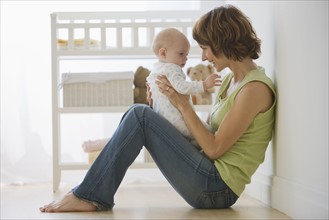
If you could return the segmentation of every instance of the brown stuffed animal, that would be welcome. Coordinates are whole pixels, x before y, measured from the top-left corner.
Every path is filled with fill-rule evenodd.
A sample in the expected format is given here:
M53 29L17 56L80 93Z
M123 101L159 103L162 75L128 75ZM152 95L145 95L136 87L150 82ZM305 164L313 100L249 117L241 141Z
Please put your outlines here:
M150 74L150 70L141 66L139 66L136 71L134 77L134 103L139 103L148 104L147 98L146 95L147 88L146 85L146 79L149 75Z
M189 67L187 70L187 74L191 80L192 81L204 81L210 74L214 74L216 72L211 64L207 65L201 64L199 64L193 67ZM207 105L212 104L212 95L211 93L215 92L215 88L214 87L202 93L195 95L192 96L192 98L193 104L198 105Z

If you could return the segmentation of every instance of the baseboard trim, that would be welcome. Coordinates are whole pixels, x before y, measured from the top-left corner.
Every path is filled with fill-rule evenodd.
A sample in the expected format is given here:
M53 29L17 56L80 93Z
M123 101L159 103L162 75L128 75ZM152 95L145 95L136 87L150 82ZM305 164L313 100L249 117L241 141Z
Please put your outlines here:
M279 211L284 213L294 219L328 219L328 195L324 192L315 191L314 189L280 177L268 175L260 173L255 173L252 180L252 184L248 185L245 191L247 194Z
M280 177L276 176L273 178L272 195L272 207L281 211L292 217L294 219L328 219L328 194L314 190L314 189Z

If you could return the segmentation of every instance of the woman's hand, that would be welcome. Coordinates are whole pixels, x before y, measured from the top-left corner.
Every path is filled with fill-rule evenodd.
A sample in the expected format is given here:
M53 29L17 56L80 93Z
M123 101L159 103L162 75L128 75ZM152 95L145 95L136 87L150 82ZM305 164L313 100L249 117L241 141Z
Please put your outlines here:
M156 82L161 93L162 93L167 96L170 102L180 111L181 111L181 109L189 105L190 105L189 100L189 95L184 95L179 93L174 89L169 81L166 76L162 75L163 76L158 76Z
M150 87L148 82L146 82L147 91L146 92L146 96L147 102L148 102L150 107L152 108L153 106L152 91L151 93Z

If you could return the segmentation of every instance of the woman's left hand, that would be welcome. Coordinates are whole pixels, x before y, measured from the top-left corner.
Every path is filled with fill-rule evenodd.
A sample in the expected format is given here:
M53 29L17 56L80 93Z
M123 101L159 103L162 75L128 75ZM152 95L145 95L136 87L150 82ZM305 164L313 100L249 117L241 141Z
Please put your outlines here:
M184 95L179 93L174 89L169 81L166 76L162 75L157 77L156 84L157 84L160 91L162 93L167 96L170 102L179 110L184 107L184 106L189 105L189 95Z

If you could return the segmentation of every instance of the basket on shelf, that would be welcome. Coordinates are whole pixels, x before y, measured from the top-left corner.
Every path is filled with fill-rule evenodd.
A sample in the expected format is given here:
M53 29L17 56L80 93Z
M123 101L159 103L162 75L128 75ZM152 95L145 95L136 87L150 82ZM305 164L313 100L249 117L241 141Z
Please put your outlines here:
M62 82L60 87L63 87L63 106L66 107L106 106L128 106L133 104L133 85L134 71L129 71L127 72L108 72L86 73L66 73L62 74Z

